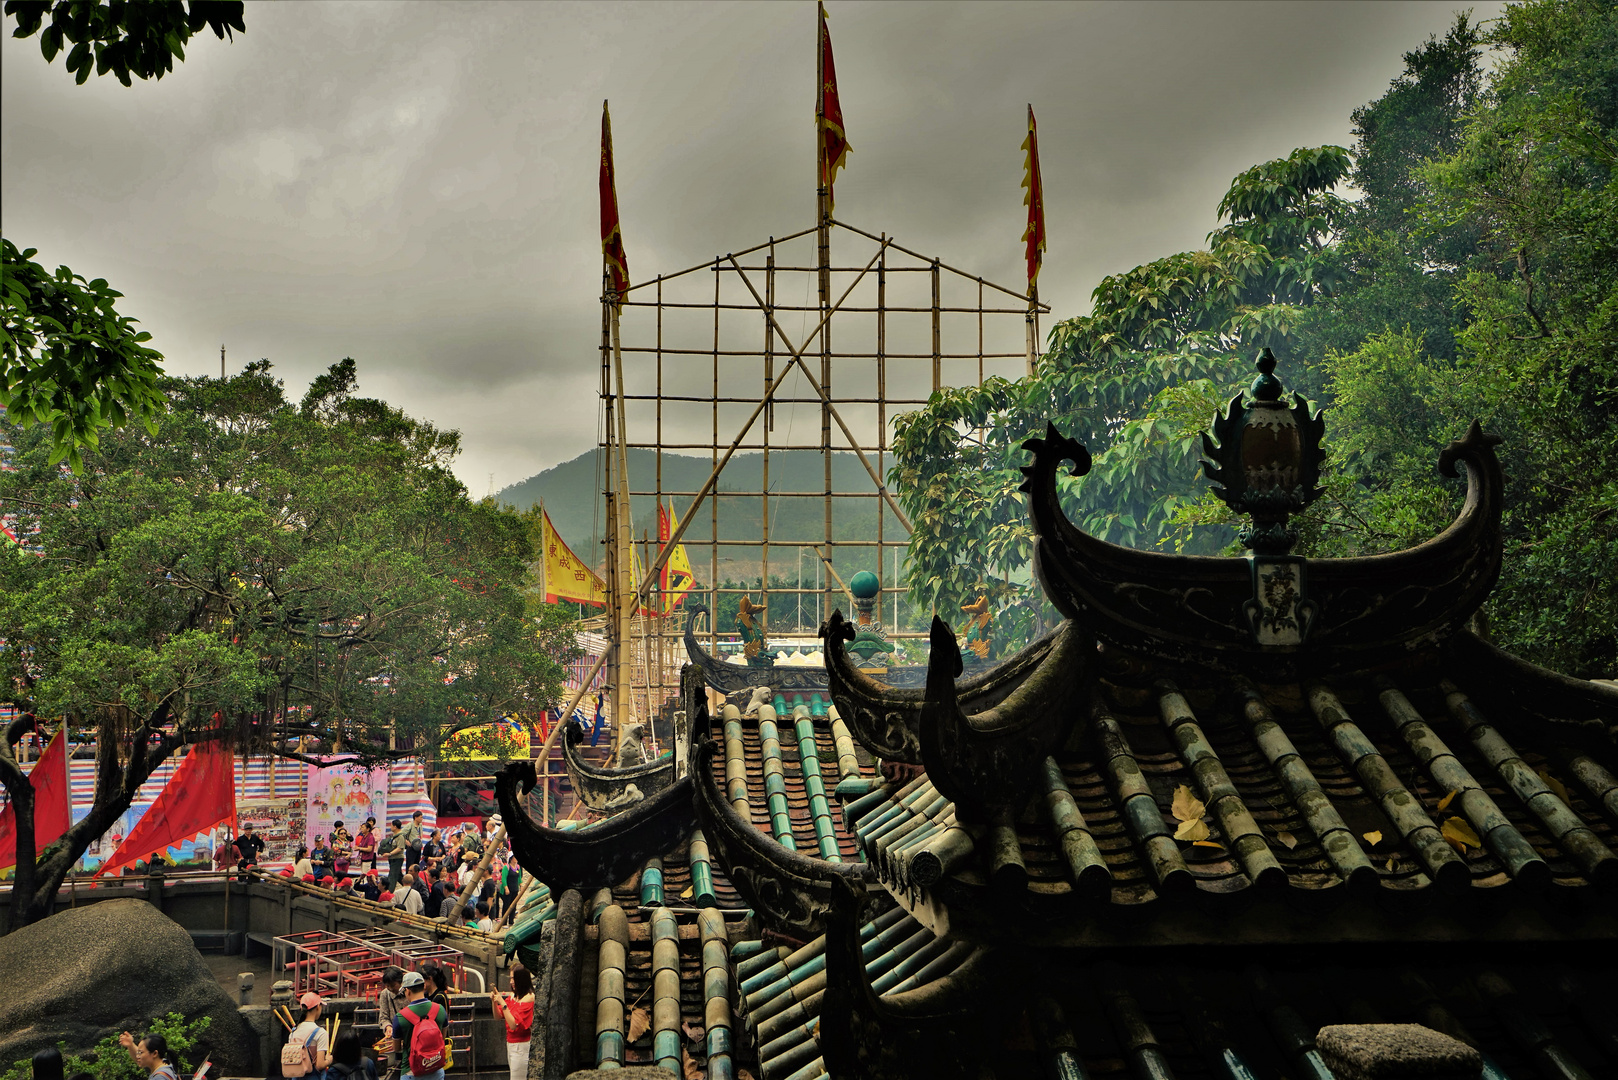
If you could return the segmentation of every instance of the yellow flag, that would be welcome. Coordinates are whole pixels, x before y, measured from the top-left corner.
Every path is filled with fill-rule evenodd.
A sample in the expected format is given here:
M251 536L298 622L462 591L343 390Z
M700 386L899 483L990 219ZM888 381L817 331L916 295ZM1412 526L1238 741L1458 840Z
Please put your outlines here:
M547 602L575 602L600 607L606 607L606 587L601 578L574 554L556 532L547 514L542 510L542 520L546 598Z

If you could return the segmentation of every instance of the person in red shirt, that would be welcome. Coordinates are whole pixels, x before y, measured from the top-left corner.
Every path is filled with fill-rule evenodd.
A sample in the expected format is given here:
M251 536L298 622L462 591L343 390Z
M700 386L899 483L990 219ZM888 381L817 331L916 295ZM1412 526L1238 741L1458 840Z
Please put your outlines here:
M497 989L490 992L493 1011L505 1021L507 1054L511 1080L527 1080L534 1007L532 975L522 966L514 964L509 973L511 993L503 996Z

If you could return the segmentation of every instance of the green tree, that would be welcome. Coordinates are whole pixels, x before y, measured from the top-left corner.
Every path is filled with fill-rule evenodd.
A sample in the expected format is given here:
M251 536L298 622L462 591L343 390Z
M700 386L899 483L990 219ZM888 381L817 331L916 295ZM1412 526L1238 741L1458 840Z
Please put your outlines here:
M145 345L152 335L135 329L136 319L117 313L113 302L122 296L103 279L88 281L61 265L53 275L33 260L36 249L18 250L9 239L0 239L0 304L0 404L16 422L50 424L54 447L52 464L66 455L75 472L81 469L80 447L95 447L100 430L120 427L133 418L153 429L164 402L157 383L162 355Z
M532 547L525 522L489 502L473 503L449 469L459 438L376 400L355 397L353 361L343 361L293 407L264 362L229 380L169 379L160 384L168 403L153 433L131 426L103 436L77 476L52 463L51 438L42 427L11 429L14 468L0 474L0 505L17 510L24 546L0 557L0 618L8 643L0 655L0 700L30 716L65 719L76 740L95 743L97 788L88 816L34 859L19 858L11 911L13 926L41 917L67 870L126 808L154 769L183 746L211 740L303 761L323 753L366 764L430 750L453 732L547 704L558 696L572 632L564 619L535 620L523 587ZM18 809L18 852L33 851L31 788L11 752L15 731L0 749L0 777Z
M150 424L163 401L157 385L162 354L144 345L152 336L134 329L135 319L115 312L113 301L122 296L103 279L87 280L61 265L53 275L32 260L38 249L19 250L9 239L0 241L0 404L18 423L50 423L56 452L79 471L81 448L95 446L99 431L135 420ZM244 30L242 0L143 0L111 0L7 0L4 11L18 22L12 36L23 39L40 32L40 49L47 63L70 45L65 65L83 85L93 68L99 76L111 72L127 87L133 77L160 79L183 54L191 35L209 27L221 39Z
M1042 432L1048 419L1088 446L1095 458L1090 476L1061 481L1068 512L1086 530L1115 542L1147 547L1172 542L1192 550L1218 551L1230 538L1223 527L1190 532L1189 525L1223 522L1223 508L1201 496L1197 484L1198 435L1221 398L1249 380L1255 349L1269 346L1284 359L1290 355L1293 329L1304 311L1338 288L1342 272L1330 246L1351 211L1331 190L1347 176L1351 161L1343 147L1308 148L1248 170L1234 180L1217 211L1228 222L1210 234L1208 250L1176 254L1103 280L1094 291L1092 314L1058 322L1035 376L938 392L924 409L895 418L893 483L915 527L907 554L911 600L923 610L950 612L986 593L1001 614L996 622L1034 629L1044 621L1028 572L1032 540L1020 491L1023 439Z
M174 59L184 60L184 47L192 36L208 27L219 39L233 38L232 31L245 33L243 0L191 0L189 6L181 0L35 0L7 0L4 11L17 19L16 38L28 38L41 31L40 51L48 64L65 48L69 48L64 64L80 86L88 80L93 66L97 76L112 72L124 86L132 86L131 77L160 79L173 69Z

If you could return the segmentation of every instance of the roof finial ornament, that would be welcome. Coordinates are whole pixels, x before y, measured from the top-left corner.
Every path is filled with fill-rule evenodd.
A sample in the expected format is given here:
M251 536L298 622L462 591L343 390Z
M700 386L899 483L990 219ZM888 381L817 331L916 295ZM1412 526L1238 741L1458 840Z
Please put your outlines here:
M1287 556L1297 539L1297 530L1288 524L1289 516L1300 512L1322 493L1318 485L1324 423L1319 413L1311 415L1307 402L1296 393L1286 402L1282 383L1273 373L1277 361L1267 347L1257 360L1258 372L1246 395L1238 393L1213 423L1213 438L1203 434L1204 451L1211 460L1203 463L1205 474L1217 484L1213 492L1233 510L1252 519L1238 534L1238 539L1258 556Z

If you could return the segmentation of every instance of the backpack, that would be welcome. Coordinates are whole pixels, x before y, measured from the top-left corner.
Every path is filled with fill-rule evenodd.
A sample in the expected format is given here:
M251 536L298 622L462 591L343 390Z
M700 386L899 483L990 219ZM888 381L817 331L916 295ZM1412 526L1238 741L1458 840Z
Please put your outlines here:
M416 1077L427 1076L442 1069L448 1069L452 1064L438 1019L444 1010L436 1003L432 1003L425 1018L408 1007L400 1012L413 1027L408 1058L409 1073Z
M283 1077L294 1078L311 1077L315 1080L321 1080L323 1073L314 1069L310 1048L318 1035L319 1031L317 1024L317 1029L311 1033L304 1044L299 1045L289 1042L281 1048L281 1071Z

